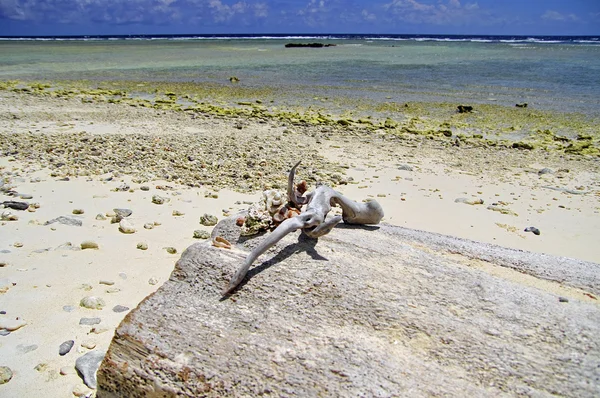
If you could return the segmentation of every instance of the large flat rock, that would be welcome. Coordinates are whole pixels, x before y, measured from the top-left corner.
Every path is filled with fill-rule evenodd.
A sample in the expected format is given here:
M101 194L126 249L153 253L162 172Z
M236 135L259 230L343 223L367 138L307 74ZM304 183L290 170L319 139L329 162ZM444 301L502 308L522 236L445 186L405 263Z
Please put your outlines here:
M600 306L594 297L600 293L600 264L513 250L424 232L385 225L378 227L352 227L341 225L317 241L291 234L261 258L232 297L223 300L220 294L246 254L262 237L241 241L231 219L220 223L213 232L238 243L233 250L220 249L201 242L186 249L168 281L123 320L98 373L98 397L189 396L360 396L371 397L443 395L456 396L496 396L503 395L600 397Z

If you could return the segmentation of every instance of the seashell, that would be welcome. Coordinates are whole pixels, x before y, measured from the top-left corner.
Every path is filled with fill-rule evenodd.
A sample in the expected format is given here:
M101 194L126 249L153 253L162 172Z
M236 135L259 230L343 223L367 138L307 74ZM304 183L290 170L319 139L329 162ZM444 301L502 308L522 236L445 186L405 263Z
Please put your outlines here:
M212 241L213 246L222 248L231 249L232 246L231 243L226 240L226 239L219 236L216 236Z

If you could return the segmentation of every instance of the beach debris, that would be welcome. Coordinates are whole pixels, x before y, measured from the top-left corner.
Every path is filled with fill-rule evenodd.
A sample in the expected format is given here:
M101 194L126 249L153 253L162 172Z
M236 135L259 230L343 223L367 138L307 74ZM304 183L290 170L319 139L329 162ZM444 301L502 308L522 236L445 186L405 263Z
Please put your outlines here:
M13 373L11 369L7 366L0 366L0 385L8 383L12 378L13 377Z
M82 298L80 302L80 306L85 308L92 309L100 310L106 305L103 299L98 297L92 296L87 296L83 298Z
M112 308L113 312L118 313L124 312L129 310L130 308L125 306L119 305L117 305Z
M76 218L65 216L60 216L56 218L55 218L44 223L44 225L49 225L57 222L64 225L73 226L81 226L83 225L82 220Z
M193 234L193 238L198 239L209 239L210 237L210 233L206 231L202 230L194 230Z
M126 219L122 219L119 223L119 229L122 233L127 234L132 234L136 232L136 230L130 222Z
M2 205L6 208L8 208L16 210L27 210L29 206L30 205L26 202L10 201L5 201L0 204Z
M383 210L378 202L374 200L359 203L348 199L327 185L317 184L315 190L304 195L306 184L302 183L295 185L294 180L296 168L301 164L300 160L291 169L288 178L287 203L284 208L295 208L301 213L283 220L272 233L265 238L246 258L242 265L233 276L222 295L227 295L232 293L245 277L250 267L257 258L287 235L299 229L310 238L316 239L330 232L336 225L342 221L349 224L378 224L384 216ZM342 207L342 215L337 215L327 219L327 215L335 205ZM302 211L304 204L306 208ZM280 214L279 210L276 214Z
M1 214L0 219L3 221L16 221L18 220L18 216L14 214L9 210L5 211Z
M540 231L538 228L531 226L533 227L528 227L524 229L524 232L531 232L536 235L540 235L541 232Z
M59 355L62 356L63 356L70 352L74 344L74 340L68 340L64 342L59 346Z
M27 325L27 322L21 319L18 319L0 318L0 329L4 329L10 332L15 331L21 328L26 325Z
M80 246L82 250L89 249L99 249L99 246L97 242L89 240L86 240L80 244Z
M216 216L207 214L205 212L200 218L200 224L204 226L214 226L218 223L218 219Z
M312 42L314 43L287 43L285 44L285 48L321 48L332 47L336 46L336 44L328 43Z
M213 246L222 248L231 249L232 246L230 242L224 238L220 236L216 236L212 241L212 244Z
M89 388L94 389L97 387L96 373L101 362L105 356L105 352L95 351L91 351L76 360L75 367L82 378L84 382Z
M154 228L155 226L155 224L153 223L145 223L143 227L145 228L143 229L147 229L150 230Z
M473 111L473 107L468 105L458 105L457 109L459 113L469 113Z
M515 104L516 107L521 108L527 108L528 106L528 104L526 103L519 103Z

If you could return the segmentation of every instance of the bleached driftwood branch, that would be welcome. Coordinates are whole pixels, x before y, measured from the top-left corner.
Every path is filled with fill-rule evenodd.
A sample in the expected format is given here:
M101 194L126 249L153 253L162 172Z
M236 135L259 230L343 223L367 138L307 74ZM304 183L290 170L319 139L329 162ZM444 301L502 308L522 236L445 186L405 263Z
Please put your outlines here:
M345 197L340 193L325 185L318 185L314 191L308 193L304 196L294 188L294 178L296 169L300 163L300 161L290 170L288 185L288 200L299 208L306 204L305 210L297 216L286 219L249 254L242 265L232 278L228 286L222 294L226 295L232 293L238 285L242 282L250 267L256 259L288 234L299 229L311 238L317 238L329 233L340 221L350 224L378 224L384 216L383 210L379 203L373 200L363 203L359 203ZM342 215L326 218L332 207L338 205L342 208Z

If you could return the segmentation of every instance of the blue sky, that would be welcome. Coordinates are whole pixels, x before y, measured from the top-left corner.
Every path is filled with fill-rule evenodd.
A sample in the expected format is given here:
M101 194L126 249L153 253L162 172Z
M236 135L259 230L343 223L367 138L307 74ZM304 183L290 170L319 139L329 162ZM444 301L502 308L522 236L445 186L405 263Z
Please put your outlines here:
M199 33L386 33L409 34L477 34L536 35L600 35L600 0L0 0L0 36L47 35L185 34Z

